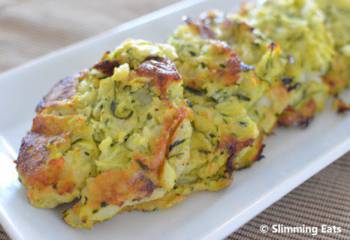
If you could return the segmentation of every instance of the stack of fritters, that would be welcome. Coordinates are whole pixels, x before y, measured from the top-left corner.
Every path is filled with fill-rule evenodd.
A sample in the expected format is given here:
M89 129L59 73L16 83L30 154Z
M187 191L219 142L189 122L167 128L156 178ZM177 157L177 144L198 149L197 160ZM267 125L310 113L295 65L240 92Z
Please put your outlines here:
M262 146L257 126L249 116L247 111L241 101L249 96L240 96L239 84L255 84L258 80L249 66L243 64L229 46L223 42L209 39L202 37L195 26L188 22L187 24L180 26L169 40L169 44L175 47L178 57L175 62L179 72L184 79L184 95L193 111L193 132L191 140L190 160L183 175L178 180L174 188L165 198L145 203L136 207L143 210L150 210L168 207L181 200L187 195L195 191L203 190L216 191L230 184L234 169L244 164L244 159L248 157L248 151L256 153L249 155L253 160L259 157L260 150Z
M234 170L248 167L261 158L265 139L277 125L306 127L311 119L324 107L326 99L332 95L336 96L350 83L350 38L349 29L350 3L344 0L330 2L322 0L267 0L260 4L250 6L244 5L238 14L224 14L217 11L209 11L194 19L186 18L169 39L167 44L156 44L140 40L128 40L112 52L107 52L97 64L75 76L64 79L54 86L38 105L31 131L24 137L17 162L20 179L27 189L29 201L36 207L50 208L79 199L76 204L65 212L65 221L72 226L90 228L96 223L110 218L119 212L136 209L146 211L170 207L195 191L217 191L232 183ZM342 111L350 109L346 103L338 101Z
M322 78L328 70L331 63L334 51L332 38L330 33L326 30L322 13L314 1L304 0L293 0L281 1L267 0L261 5L251 8L243 9L240 14L241 17L247 20L250 24L282 47L284 53L288 59L284 74L284 79L289 79L285 83L290 91L289 105L279 119L280 124L286 126L297 125L306 126L318 111L322 110L328 95L328 86L322 82Z
M335 0L331 1L323 0L317 0L317 4L318 4L325 15L325 23L327 30L333 37L335 48L335 55L332 60L332 63L327 73L324 77L324 81L328 84L331 93L336 95L346 88L350 83L350 31L349 33L350 25L350 4L348 0Z

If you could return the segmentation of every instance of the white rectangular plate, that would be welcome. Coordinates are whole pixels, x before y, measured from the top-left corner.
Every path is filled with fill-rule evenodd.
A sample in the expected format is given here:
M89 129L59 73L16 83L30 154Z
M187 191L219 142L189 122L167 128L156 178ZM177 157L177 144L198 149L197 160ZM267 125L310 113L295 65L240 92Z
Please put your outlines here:
M0 75L0 217L1 223L13 239L57 240L122 239L221 239L237 229L277 200L350 149L350 116L338 116L329 109L324 112L305 130L292 129L288 130L277 129L276 134L267 139L266 158L249 169L237 173L234 184L227 189L217 193L206 192L194 194L182 203L170 209L151 213L132 212L122 214L105 223L99 224L92 230L82 230L72 229L64 223L59 210L35 209L28 204L23 187L19 184L13 163L22 137L30 127L35 106L39 100L57 80L90 66L98 60L102 52L113 48L127 38L141 38L154 41L164 41L180 22L183 15L195 16L207 9L237 10L240 2L229 0L198 0L182 2L120 26L104 34L36 60L26 65Z

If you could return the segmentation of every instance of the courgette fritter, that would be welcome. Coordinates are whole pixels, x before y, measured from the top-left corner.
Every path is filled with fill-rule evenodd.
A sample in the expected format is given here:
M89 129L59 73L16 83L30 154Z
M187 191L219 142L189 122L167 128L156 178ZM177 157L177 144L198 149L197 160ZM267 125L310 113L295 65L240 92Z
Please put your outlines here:
M288 105L289 93L288 89L282 80L286 65L288 61L280 46L274 42L270 40L260 32L254 28L238 15L234 14L230 14L226 15L218 11L209 11L202 14L197 24L198 28L207 29L211 31L214 38L219 39L229 44L229 45L245 63L254 66L256 75L260 80L256 85L248 84L241 84L240 91L249 97L251 101L242 101L251 116L265 135L270 135L276 125L279 116ZM261 94L257 96L254 92L256 88L261 89Z
M68 224L77 227L91 227L96 223L110 218L126 207L162 197L167 191L173 188L176 181L189 163L189 148L191 133L191 126L189 119L191 112L183 98L182 80L174 64L168 59L176 56L171 47L163 45L153 45L147 42L139 41L130 41L123 44L114 51L104 56L100 63L117 61L119 65L110 76L104 76L100 81L95 104L92 110L92 125L95 130L95 138L99 145L100 154L96 162L96 175L87 179L86 184L82 192L80 201L71 209L66 212L65 219ZM179 140L184 144L178 145Z
M259 140L260 133L259 128L252 118L249 114L249 108L256 103L266 87L256 75L253 67L242 62L234 51L224 42L212 38L210 29L203 29L191 19L187 18L184 25L179 26L168 42L175 47L179 57L175 62L184 80L185 90L185 97L197 105L197 109L194 108L195 119L194 132L198 131L205 134L208 139L213 138L211 145L215 143L215 129L220 129L219 134L234 136L235 141L242 142L249 140L251 143L248 148L243 148L240 154L236 153L233 162L235 169L244 167L243 159L241 154L254 146L254 142ZM212 115L202 112L200 107L211 108L223 116L222 123L218 122L216 128L213 124L216 122L207 117ZM208 119L201 119L203 115ZM253 159L258 158L255 155ZM261 148L260 144L257 148Z
M350 25L350 2L347 0L335 0L331 1L323 0L316 0L317 4L319 5L325 16L325 21L327 30L332 36L334 41L335 47L335 55L332 62L331 66L327 73L323 78L325 82L329 87L331 94L336 95L349 86L350 82L350 31L349 33Z
M186 18L186 24L178 28L177 32L171 37L170 44L174 45L179 55L179 59L176 63L180 72L183 76L185 86L193 88L199 87L204 88L208 95L215 100L225 100L229 97L238 101L239 105L243 106L249 117L254 121L258 128L259 132L259 137L257 137L251 147L242 152L246 152L235 159L237 169L250 166L259 156L263 147L263 140L266 134L270 134L276 123L278 116L284 109L288 103L288 93L283 85L279 80L284 70L285 61L281 56L281 49L277 45L270 43L262 44L263 39L259 36L252 35L251 32L243 31L248 25L237 25L239 29L234 26L228 26L226 21L223 22L219 13L215 12L210 12L203 15L200 21L196 21ZM224 30L228 35L230 31L240 32L241 42L235 41L238 44L243 44L239 49L236 45L237 51L227 44L223 36ZM252 66L246 64L240 60L240 55L248 54L258 60L249 59L249 57L245 57ZM262 41L258 50L254 42Z
M184 95L193 110L193 132L191 140L190 160L183 174L177 181L173 190L169 191L165 197L138 205L133 208L150 211L156 209L170 207L182 200L190 193L202 190L216 191L228 186L232 181L234 170L248 165L260 156L262 145L258 127L249 115L242 101L249 97L260 94L260 90L256 89L252 96L243 96L244 92L240 91L239 85L250 84L257 85L258 81L251 66L246 65L239 60L235 52L225 43L217 40L208 39L207 33L201 33L190 19L186 19L184 25L179 26L167 42L175 47L178 57L175 61L177 68L184 80Z
M177 56L173 48L167 45L150 43L145 41L128 40L114 51L108 53L92 68L83 72L76 78L68 78L55 86L39 105L37 115L33 123L32 131L24 138L17 163L21 179L28 189L28 195L32 204L39 207L53 207L80 197L80 201L65 213L65 221L72 226L90 228L93 224L110 218L124 207L162 197L168 190L172 189L177 179L183 172L189 160L190 139L192 132L190 121L191 111L183 97L182 79L171 60Z
M294 125L307 126L308 122L314 117L316 113L323 109L329 92L328 85L323 82L322 78L329 69L334 53L334 46L332 38L325 26L324 18L322 12L313 0L291 0L281 1L267 0L259 4L244 8L240 11L240 16L248 22L253 27L277 44L279 44L289 61L285 68L284 79L288 79L287 87L290 92L289 105L279 119L279 123L284 126L290 126Z

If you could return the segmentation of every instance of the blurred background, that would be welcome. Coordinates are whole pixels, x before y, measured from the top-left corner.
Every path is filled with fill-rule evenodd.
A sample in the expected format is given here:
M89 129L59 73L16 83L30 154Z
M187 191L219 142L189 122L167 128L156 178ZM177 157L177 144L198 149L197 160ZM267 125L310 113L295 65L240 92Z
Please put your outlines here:
M32 59L73 43L87 38L112 28L121 23L138 17L173 3L178 2L178 0L101 0L97 1L81 0L0 0L0 72L4 71L24 63Z

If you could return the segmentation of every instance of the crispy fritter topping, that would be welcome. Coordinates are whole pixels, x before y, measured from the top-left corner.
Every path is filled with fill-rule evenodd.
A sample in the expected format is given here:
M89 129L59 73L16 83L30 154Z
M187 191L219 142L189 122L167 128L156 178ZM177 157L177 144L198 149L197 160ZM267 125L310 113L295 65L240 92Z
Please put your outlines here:
M177 72L175 64L171 63L169 59L162 58L160 59L151 59L147 60L140 65L136 71L140 76L143 76L150 77L154 83L152 84L158 88L160 92L162 97L165 97L168 90L168 87L172 82L181 80L181 78L178 72Z
M104 60L102 60L93 66L94 69L96 69L102 73L106 76L112 76L115 68L121 65L119 63L118 61Z
M228 151L229 155L228 159L226 163L226 168L225 172L230 175L232 174L235 169L234 168L234 161L237 154L245 148L252 145L254 143L254 139L250 139L243 141L239 141L234 137L230 136L226 136L225 138L224 136L220 143L220 147L225 149Z
M200 36L206 39L215 39L215 34L211 29L211 28L206 25L206 24L202 22L198 22L200 23L194 21L190 18L188 17L186 17L183 19L186 24L195 32L199 34L200 34Z
M287 107L287 108L282 114L279 119L279 123L280 125L285 127L298 126L302 128L307 128L310 122L313 118L317 110L317 107L315 101L311 99L307 102L301 107L297 110L290 106Z
M78 82L77 77L67 77L56 83L50 91L39 103L36 108L36 112L39 112L48 107L58 105L62 102L65 102L76 94L76 89Z
M342 114L346 112L350 111L350 104L348 103L347 103L341 99L337 98L334 101L336 109L338 113Z

